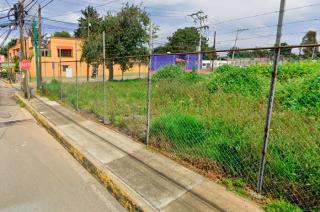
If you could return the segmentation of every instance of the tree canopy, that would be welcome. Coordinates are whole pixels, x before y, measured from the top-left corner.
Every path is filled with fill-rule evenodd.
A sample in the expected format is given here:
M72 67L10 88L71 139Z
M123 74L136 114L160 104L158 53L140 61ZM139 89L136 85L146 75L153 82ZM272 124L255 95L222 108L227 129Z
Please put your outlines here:
M4 47L0 48L0 54L3 55L8 56L8 50L12 47L16 45L17 41L17 39L11 39Z
M113 80L113 64L119 64L123 72L129 69L132 65L131 63L133 59L127 56L136 56L137 58L141 55L146 54L146 45L149 40L148 31L148 27L150 24L150 18L148 13L138 5L130 4L126 3L118 13L114 14L110 12L103 18L101 18L97 11L92 7L87 7L82 13L83 17L78 20L79 28L75 31L75 35L84 39L83 46L82 45L83 51L82 59L86 61L89 64L95 63L100 64L102 63L102 32L106 31L106 40L105 45L107 56L107 58L114 58L106 61L109 71L109 80Z
M55 32L54 35L54 37L58 37L71 38L72 37L70 33L66 31L58 31L60 32Z
M198 31L195 27L186 27L182 29L179 29L172 34L172 36L168 37L168 43L167 43L156 48L155 51L157 53L178 52L193 52L197 50L197 45L198 47L200 37L200 33ZM208 42L206 38L202 36L202 50L209 50Z
M304 37L303 37L302 41L302 45L309 44L318 44L317 37L317 32L315 31L308 31ZM302 49L304 58L311 58L314 52L314 57L316 57L320 55L319 52L319 48L304 48Z

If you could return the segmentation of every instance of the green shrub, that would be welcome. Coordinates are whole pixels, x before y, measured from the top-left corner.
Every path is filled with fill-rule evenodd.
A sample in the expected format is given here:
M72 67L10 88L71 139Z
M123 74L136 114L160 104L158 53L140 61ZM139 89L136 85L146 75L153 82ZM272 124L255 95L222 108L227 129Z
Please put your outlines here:
M244 96L253 96L257 97L262 95L263 91L263 81L261 77L256 73L249 69L245 68L241 68L233 66L222 66L222 68L217 70L217 73L213 73L209 82L207 86L209 91L213 93L220 90L227 93L237 93Z
M156 72L152 77L152 80L158 82L156 81L165 80L171 80L176 79L181 76L182 72L181 73L181 68L180 66L172 65L168 65L163 67L157 71Z
M3 71L1 72L0 73L0 77L5 79L8 78L8 72L7 71Z
M320 115L320 74L303 80L298 80L287 84L283 89L279 90L279 98L281 103L285 108L302 111L310 115Z
M48 95L53 98L58 98L60 95L60 83L55 79L53 79L47 86L47 95Z
M311 61L301 61L303 62L288 63L281 65L279 69L278 78L281 81L287 81L291 79L303 78L311 76L316 74L320 74L320 61L315 61L317 62Z

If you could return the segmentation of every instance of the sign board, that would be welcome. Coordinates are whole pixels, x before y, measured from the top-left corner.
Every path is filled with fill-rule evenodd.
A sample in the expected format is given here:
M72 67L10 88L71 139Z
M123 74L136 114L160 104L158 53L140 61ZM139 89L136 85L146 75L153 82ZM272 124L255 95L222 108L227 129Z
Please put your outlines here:
M66 68L66 77L68 78L72 78L73 76L72 77L73 72L72 74L72 68Z
M21 69L24 70L30 70L31 65L30 61L26 60L22 60L21 63Z

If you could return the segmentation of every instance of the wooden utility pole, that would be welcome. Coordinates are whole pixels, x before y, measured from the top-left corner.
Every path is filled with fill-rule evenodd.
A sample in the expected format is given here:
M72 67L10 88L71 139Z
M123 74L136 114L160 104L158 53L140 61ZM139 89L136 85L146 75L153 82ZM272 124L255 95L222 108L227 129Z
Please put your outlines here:
M20 58L21 60L25 59L25 54L24 37L24 1L26 0L20 0L18 4L18 8L19 16L18 15L19 20L18 20L20 35Z
M40 4L39 3L38 12L38 30L37 28L38 32L38 49L39 53L38 56L39 70L39 74L38 72L40 81L41 85L42 83L42 51L43 53L42 48L42 38L41 21L41 9L42 9Z
M26 59L25 54L26 56L25 51L24 32L24 4L25 0L20 0L18 3L18 21L20 36L20 65L22 60ZM25 71L22 89L23 87L24 94L26 98L29 98L29 85L28 87L29 76L28 71ZM21 64L20 66L20 72L22 73ZM20 75L22 76L22 74Z

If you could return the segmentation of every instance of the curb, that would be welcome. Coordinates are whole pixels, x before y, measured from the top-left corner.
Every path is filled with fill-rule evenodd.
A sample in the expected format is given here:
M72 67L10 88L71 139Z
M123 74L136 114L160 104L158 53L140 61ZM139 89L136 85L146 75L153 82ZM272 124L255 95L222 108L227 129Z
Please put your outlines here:
M61 145L77 160L85 169L105 187L115 198L123 207L130 211L147 211L143 208L136 202L140 201L134 201L130 196L125 188L114 180L103 170L102 165L92 159L88 157L81 151L79 147L78 147L68 140L68 138L55 126L45 117L33 108L20 94L16 93L15 95L17 99L18 99L24 103L25 107L32 115L52 136L56 138Z

